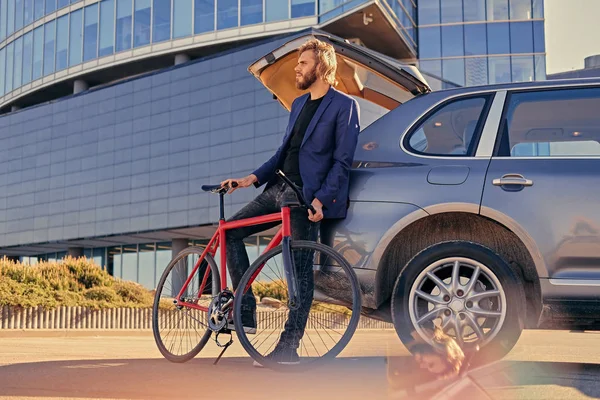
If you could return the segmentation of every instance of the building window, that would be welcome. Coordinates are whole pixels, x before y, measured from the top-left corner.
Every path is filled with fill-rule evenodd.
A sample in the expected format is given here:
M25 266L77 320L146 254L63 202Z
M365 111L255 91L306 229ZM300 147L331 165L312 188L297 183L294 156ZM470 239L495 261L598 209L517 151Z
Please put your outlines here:
M69 56L69 66L77 65L82 62L82 58L83 32L83 21L82 10L80 9L70 14L70 33Z
M8 8L7 19L8 17L7 26L7 35L11 35L14 31L15 11L15 1L13 0L8 0Z
M14 42L12 42L5 48L7 49L6 64L6 74L5 89L5 93L10 93L13 89L13 80L14 46Z
M40 26L34 30L33 45L33 59L32 80L36 80L42 76L43 60L44 38L44 26Z
M46 0L45 7L46 14L48 14L53 12L58 9L57 8L57 0ZM61 8L69 4L67 0L58 0L58 8Z
M544 18L544 0L533 0L533 18L537 19Z
M156 248L156 259L155 278L155 282L158 283L162 275L166 269L170 262L172 258L172 247L170 242L165 242L163 243L157 243Z
M57 9L60 9L69 5L69 0L58 0L57 5ZM55 1L53 0L48 0L53 2ZM48 12L49 11L45 12L48 13Z
M99 54L100 57L113 54L114 52L114 33L115 25L114 0L105 0L100 3L100 31Z
M197 34L212 31L214 30L215 24L214 17L215 19L215 9L214 0L195 0L194 9L194 33Z
M179 38L189 36L192 34L192 0L173 0L173 38Z
M489 21L505 21L509 19L508 6L508 0L487 0L487 12Z
M510 0L510 20L523 20L532 18L532 0Z
M56 44L57 48L56 55L56 70L59 71L67 68L68 64L68 24L69 22L68 15L64 15L57 20L57 37Z
M538 80L546 80L546 65L545 56L542 55L538 55L534 57L535 61L535 79Z
M315 16L315 0L291 0L291 18L296 18L310 16Z
M419 54L420 58L437 58L441 57L441 38L440 27L430 27L426 28L419 28Z
M55 60L55 21L52 21L45 24L44 39L45 39L44 50L44 66L43 70L44 76L48 75L54 72Z
M4 40L7 36L7 24L5 16L7 16L8 10L8 0L1 0L0 3L0 16L2 19L2 23L0 23L0 40Z
M462 0L445 0L441 2L441 23L454 23L463 21L463 9Z
M15 2L15 31L16 31L20 30L23 26L23 20L24 14L23 15L24 8L23 10L24 3L23 5L23 0L14 0Z
M289 19L289 1L273 0L265 0L265 16L267 22Z
M463 40L464 36L463 31L463 25L453 25L449 26L443 26L441 31L442 39L442 57L463 56L464 54L464 45Z
M151 0L135 0L134 29L133 46L137 47L149 44L150 43L151 13Z
M465 78L467 86L472 86L488 84L488 72L487 57L479 57L475 58L465 58Z
M28 25L32 23L34 18L34 4L33 0L24 0L24 25Z
M138 280L138 266L137 247L135 244L123 245L122 262L122 269L121 278L125 280L137 282Z
M156 260L155 244L144 244L139 246L139 252L138 273L139 277L138 282L139 283L148 289L154 289L156 286L155 276Z
M170 39L171 27L171 5L170 1L158 0L154 0L153 5L153 42L158 42L168 40Z
M449 81L453 84L460 86L465 86L465 70L464 59L446 59L442 61L443 79Z
M241 0L241 25L249 25L261 23L263 22L263 0Z
M83 61L87 61L92 59L97 58L98 38L98 11L99 13L98 3L85 8L84 46Z
M466 55L487 55L487 28L486 24L468 24L464 26L465 54Z
M117 15L116 38L116 50L117 52L130 49L132 45L132 0L117 0Z
M37 20L45 15L45 1L43 0L35 0L34 3L34 20Z
M421 25L440 24L440 0L421 0L417 2L418 8L419 24Z
M534 73L534 60L533 56L511 56L512 80L514 82L529 82L535 80Z
M464 0L464 18L465 22L469 22L486 21L486 0Z
M531 22L517 22L515 23L510 23L511 53L534 53L533 26Z
M534 92L518 93L511 95L506 118L507 127L500 145L499 156L520 156L573 157L600 156L600 143L596 134L597 128L597 113L600 106L600 89L596 88L589 89L568 89ZM536 136L530 136L528 132L537 132ZM556 131L564 133L556 136Z
M476 136L477 126L482 117L482 112L487 101L484 97L455 100L443 106L437 111L420 123L417 129L413 131L405 142L409 149L421 154L445 156L449 155L464 156L471 154L474 150L472 145Z
M5 67L6 57L6 53L5 48L4 48L0 50L0 95L4 95L5 93L5 74L6 70Z
M121 266L122 254L122 250L120 245L116 247L112 247L107 249L107 272L111 275L117 278L121 278L122 274Z
M218 8L217 21L217 29L225 29L239 26L238 25L238 0L219 0L217 3Z
M533 34L534 48L534 52L541 53L545 52L545 38L544 21L533 21Z
M33 64L32 52L33 50L33 32L31 31L24 35L23 40L23 73L22 82L24 85L29 83L31 80Z
M491 23L487 25L488 50L488 54L510 54L510 44L509 23Z
M14 53L15 51L14 60L14 66L13 87L15 89L21 86L22 72L22 63L23 49L23 45L22 36L15 41Z
M489 57L488 62L488 66L489 70L488 74L489 78L489 84L495 84L506 83L511 82L511 72L510 57Z

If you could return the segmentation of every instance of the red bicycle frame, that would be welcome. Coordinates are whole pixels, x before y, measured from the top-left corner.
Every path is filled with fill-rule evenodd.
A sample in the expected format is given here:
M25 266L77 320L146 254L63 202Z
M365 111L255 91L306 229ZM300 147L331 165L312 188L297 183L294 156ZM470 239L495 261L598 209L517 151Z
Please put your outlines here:
M280 213L276 213L228 222L223 219L219 219L219 226L201 255L177 296L177 306L184 306L208 312L208 307L203 306L193 303L178 300L182 298L188 286L207 254L210 254L213 258L216 254L216 251L221 248L220 258L221 262L220 272L221 286L222 289L227 286L226 251L226 239L225 232L229 230L244 227L252 226L281 221L282 226L268 245L263 254L277 246L282 242L283 238L291 236L290 212L290 207L283 206ZM207 268L198 292L198 299L203 292L211 269ZM248 284L250 286L255 277Z

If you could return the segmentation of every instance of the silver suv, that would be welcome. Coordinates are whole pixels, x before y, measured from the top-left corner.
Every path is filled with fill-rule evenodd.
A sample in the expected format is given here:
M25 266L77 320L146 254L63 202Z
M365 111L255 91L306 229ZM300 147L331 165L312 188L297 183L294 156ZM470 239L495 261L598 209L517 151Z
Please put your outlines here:
M440 326L467 348L479 343L483 357L497 358L506 354L516 343L524 327L578 325L592 325L600 320L600 80L547 81L454 89L432 92L418 70L332 36L313 31L288 43L253 64L249 69L287 108L300 93L294 87L292 70L298 46L312 36L331 43L338 53L338 89L356 97L361 105L361 129L352 175L349 216L344 220L332 221L323 228L322 240L334 246L353 264L363 287L365 315L393 322L400 339L407 344L415 333L427 340L434 325Z

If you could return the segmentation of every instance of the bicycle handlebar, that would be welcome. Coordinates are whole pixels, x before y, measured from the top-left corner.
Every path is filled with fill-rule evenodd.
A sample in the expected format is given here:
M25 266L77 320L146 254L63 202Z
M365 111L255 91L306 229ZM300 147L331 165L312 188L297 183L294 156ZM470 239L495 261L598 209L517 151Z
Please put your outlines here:
M307 202L302 193L295 183L292 182L281 170L277 169L274 173L281 179L294 191L297 197L300 202L301 203L315 215L316 211L313 206L309 203Z

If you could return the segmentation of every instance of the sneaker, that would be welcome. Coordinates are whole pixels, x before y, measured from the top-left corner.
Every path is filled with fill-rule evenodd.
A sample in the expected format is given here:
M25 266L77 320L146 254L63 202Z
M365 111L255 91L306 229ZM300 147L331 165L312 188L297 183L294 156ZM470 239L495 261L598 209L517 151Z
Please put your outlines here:
M296 365L300 363L300 358L297 353L297 350L292 348L277 347L264 358L282 365ZM254 360L253 366L261 368L265 368L262 364Z

